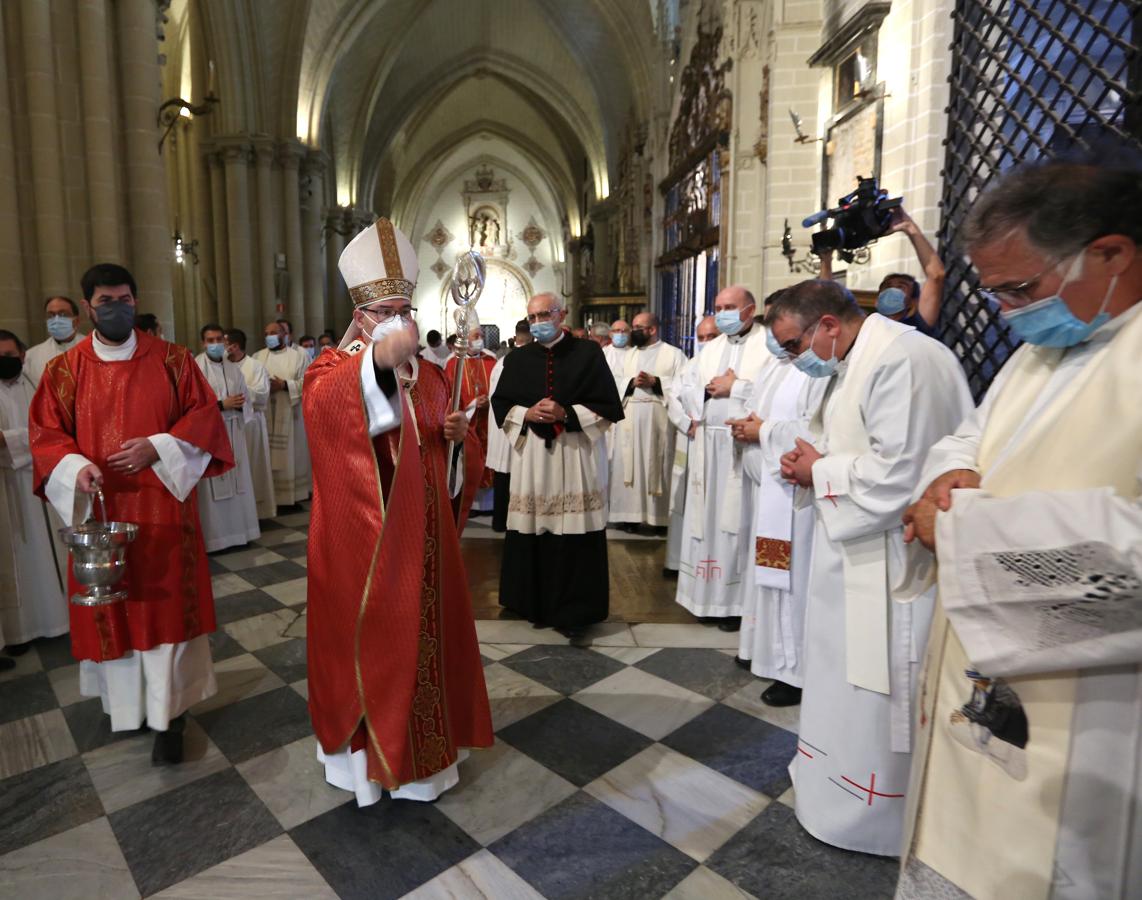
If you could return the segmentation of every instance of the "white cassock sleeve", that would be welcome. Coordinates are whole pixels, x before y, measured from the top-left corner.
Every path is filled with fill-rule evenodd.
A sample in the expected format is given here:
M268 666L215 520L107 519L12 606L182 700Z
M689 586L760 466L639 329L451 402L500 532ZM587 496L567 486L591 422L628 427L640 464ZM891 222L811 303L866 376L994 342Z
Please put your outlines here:
M270 390L269 375L264 365L257 364L252 385L248 385L250 399L255 410L264 410L269 400ZM251 357L254 363L258 362Z
M285 380L290 400L291 406L297 406L301 401L303 384L305 372L307 368L305 361L299 360L298 365L292 377ZM304 352L301 356L305 357Z
M937 514L937 536L940 596L948 617L974 666L991 675L1007 676L1142 663L1142 500L1127 500L1107 488L1073 491L1035 491L1001 499L979 490L955 490L951 510Z
M238 380L240 392L245 399L245 402L241 408L243 425L248 424L253 421L255 414L253 398L240 369L238 371Z
M692 421L690 417L683 408L679 395L678 389L681 385L681 379L676 379L669 390L664 389L666 400L666 409L669 420L675 429L682 435L687 435Z
M201 478L211 458L210 454L167 433L160 433L147 438L159 455L159 460L152 465L152 469L161 482L180 502L184 501ZM92 496L75 491L78 473L91 462L81 454L67 454L54 469L45 486L45 495L67 527L86 521L92 512Z
M360 353L361 360L360 371L362 389L368 420L369 436L373 437L399 426L401 419L400 407L391 403L377 382L372 353L369 347Z
M25 468L32 463L27 427L22 428L6 429L1 432L4 438L4 446L0 448L0 467L15 469Z
M748 405L751 401L754 395L755 387L755 382L751 380L738 377L733 383L730 394L730 398L739 401L744 404Z
M831 541L844 541L900 528L902 512L910 502L931 437L932 425L929 415L946 416L935 407L942 402L954 403L959 399L955 395L945 398L929 389L931 382L919 385L914 377L912 361L906 356L900 356L887 363L870 378L871 390L861 401L870 449L864 453L828 453L813 465L813 491L817 513Z

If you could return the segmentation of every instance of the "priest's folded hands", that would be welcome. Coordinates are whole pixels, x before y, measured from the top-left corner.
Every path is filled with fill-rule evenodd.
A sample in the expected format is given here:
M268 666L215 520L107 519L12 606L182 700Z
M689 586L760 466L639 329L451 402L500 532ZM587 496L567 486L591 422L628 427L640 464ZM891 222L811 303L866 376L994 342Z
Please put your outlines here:
M935 527L937 512L950 510L952 503L952 491L956 489L974 489L980 486L980 475L972 469L956 469L942 474L931 483L919 500L907 509L902 518L905 528L904 539L907 544L917 539L927 550L934 551L936 542Z
M763 421L756 413L752 412L746 418L734 419L728 419L725 424L730 427L733 439L745 443L760 443L760 431Z
M815 447L802 439L797 437L795 448L782 456L780 461L782 478L805 488L811 487L813 483L812 468L814 463L824 456Z
M524 420L539 423L551 423L562 422L566 420L566 410L556 401L550 398L546 398L541 400L527 410Z

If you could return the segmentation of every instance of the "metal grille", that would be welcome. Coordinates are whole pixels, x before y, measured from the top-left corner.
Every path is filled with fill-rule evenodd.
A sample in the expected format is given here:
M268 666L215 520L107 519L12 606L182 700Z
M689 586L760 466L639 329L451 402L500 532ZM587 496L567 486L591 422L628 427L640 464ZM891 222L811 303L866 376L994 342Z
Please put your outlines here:
M1109 139L1141 147L1138 36L1142 31L1142 0L956 0L949 113L939 250L948 270L941 324L942 337L962 361L974 395L978 401L1017 344L995 311L975 300L972 293L979 283L956 238L975 197L996 176L1020 162L1053 157Z

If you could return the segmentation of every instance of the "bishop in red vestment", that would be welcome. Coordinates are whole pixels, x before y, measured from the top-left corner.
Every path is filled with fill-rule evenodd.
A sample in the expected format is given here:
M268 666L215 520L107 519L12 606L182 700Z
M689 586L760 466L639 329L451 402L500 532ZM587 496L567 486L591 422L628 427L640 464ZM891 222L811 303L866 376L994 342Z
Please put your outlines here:
M329 782L356 793L360 806L376 802L385 788L397 799L431 800L457 782L457 764L468 748L492 746L494 736L456 525L456 512L445 484L445 457L448 438L460 439L468 453L473 442L464 413L451 413L449 384L439 367L418 364L411 298L417 263L411 243L384 218L351 241L338 263L356 305L353 322L339 350L325 350L309 368L302 396L313 466L314 492L309 540L307 613L310 712Z
M468 352L461 375L460 392L461 409L473 410L470 426L475 438L465 456L465 471L462 507L464 514L459 523L459 529L462 533L467 515L476 500L478 491L492 488L494 474L487 464L490 386L490 375L498 359L484 348L481 330L477 327L472 330L468 340ZM459 357L453 356L448 359L445 369L448 385L454 389Z
M213 392L187 349L133 330L135 283L126 269L102 263L84 275L85 304L97 331L48 363L30 410L29 425L35 492L53 503L66 523L73 524L86 518L90 503L75 504L77 488L82 498L102 487L108 519L138 524L138 536L127 550L126 600L103 607L70 607L72 653L81 662L81 691L102 696L114 730L137 729L145 720L155 731L166 731L169 721L216 690L206 635L215 629L212 589L193 489L197 479L221 474L233 467L232 451ZM69 594L81 591L69 566Z

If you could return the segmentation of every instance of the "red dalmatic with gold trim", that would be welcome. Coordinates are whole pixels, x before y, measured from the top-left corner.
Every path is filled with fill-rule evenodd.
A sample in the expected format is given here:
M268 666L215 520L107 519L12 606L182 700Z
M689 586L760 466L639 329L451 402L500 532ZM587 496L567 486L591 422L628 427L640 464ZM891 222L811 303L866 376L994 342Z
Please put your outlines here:
M479 489L492 487L494 474L486 465L488 441L489 404L476 409L470 423L470 428L477 440L477 446L465 450L465 476L462 506L465 520ZM467 357L463 368L460 392L461 409L466 409L478 396L490 401L490 377L497 360L488 353L482 352L478 355ZM452 355L447 362L445 369L448 386L454 386L458 358ZM463 530L463 520L459 525Z
M366 748L368 778L388 789L426 778L456 763L459 748L492 746L493 730L454 512L445 487L444 417L451 411L449 386L441 369L422 365L412 387L401 386L402 425L370 439L362 394L359 357L328 349L308 368L302 399L315 479L309 541L307 629L310 713L316 735L326 753Z
M177 501L150 468L130 476L113 472L106 463L126 439L167 433L212 455L203 477L218 476L234 466L232 450L214 394L188 350L136 330L137 348L129 361L105 362L97 356L89 337L48 364L29 412L29 430L36 493L43 497L47 479L67 454L81 454L101 469L108 519L138 524L138 538L127 547L126 601L103 607L69 607L73 656L99 662L121 657L130 650L148 650L160 644L183 642L216 629L213 595L194 491L184 502ZM69 566L69 593L80 591Z

